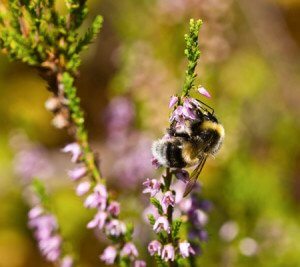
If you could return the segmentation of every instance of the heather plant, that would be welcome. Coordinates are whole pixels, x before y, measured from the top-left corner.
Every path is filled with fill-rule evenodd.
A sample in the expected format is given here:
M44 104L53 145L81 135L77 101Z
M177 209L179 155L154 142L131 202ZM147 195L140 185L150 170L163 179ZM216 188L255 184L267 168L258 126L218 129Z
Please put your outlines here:
M165 172L160 180L148 178L143 184L145 187L143 193L150 193L150 201L157 211L148 215L149 221L157 235L157 239L150 242L148 248L150 255L155 257L157 264L163 266L167 263L171 266L179 266L189 264L194 265L194 256L200 253L200 245L201 241L206 241L207 237L204 227L207 222L208 217L206 213L209 209L201 208L201 200L195 191L188 198L184 198L184 184L189 180L189 173L184 169L177 169L166 167ZM196 111L201 105L196 99L190 96L192 91L198 88L198 92L202 95L210 98L210 94L201 86L195 87L196 72L196 68L200 54L198 43L198 34L202 23L201 19L196 21L192 19L190 21L189 33L185 35L186 47L185 52L188 62L184 83L181 92L177 95L171 97L169 107L173 109L170 118L170 124L179 129L184 127L187 120L192 121L196 119ZM153 157L153 165L160 167L158 159ZM163 139L167 140L171 137L166 133ZM188 236L184 233L183 228L187 228Z
M131 242L132 238L133 227L119 220L120 205L117 201L113 200L107 191L105 178L101 174L98 160L89 145L83 112L80 106L80 102L74 82L77 76L80 63L79 53L86 48L94 40L102 25L102 17L97 15L91 26L83 35L79 35L79 29L87 15L88 11L86 1L66 1L67 14L61 14L56 10L54 1L9 1L8 6L1 4L0 25L1 34L0 41L0 46L3 52L8 55L11 60L19 60L35 68L47 83L47 88L52 94L45 104L46 108L54 114L52 123L56 128L65 129L74 138L74 142L65 146L63 151L72 155L71 161L79 165L68 172L71 179L77 183L76 194L80 196L85 196L84 207L97 210L94 218L88 223L87 227L101 230L113 244L106 248L99 258L107 264L117 263L124 266L129 265L135 261L138 255L135 245ZM143 261L136 261L141 265Z

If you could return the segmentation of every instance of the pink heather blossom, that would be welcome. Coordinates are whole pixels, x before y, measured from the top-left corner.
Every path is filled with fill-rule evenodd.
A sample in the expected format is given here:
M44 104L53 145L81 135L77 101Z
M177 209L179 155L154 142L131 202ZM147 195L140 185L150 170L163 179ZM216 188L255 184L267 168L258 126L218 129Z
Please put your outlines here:
M203 87L200 87L197 89L200 94L208 98L211 98L211 96L209 92Z
M172 96L169 103L169 108L172 108L178 101L178 97L176 96Z
M107 192L105 186L101 184L99 184L95 186L95 187L92 194L88 195L84 203L84 206L87 208L98 208L101 210L105 210L107 203Z
M92 220L87 224L87 228L96 228L96 227L101 230L104 226L107 218L108 216L106 212L102 211L98 211L94 217L93 220Z
M64 257L61 262L59 266L60 267L73 267L74 261L72 257L68 255Z
M42 252L43 253L47 255L48 254L52 252L52 251L56 251L60 250L60 248L62 240L60 236L58 234L47 239L41 240L40 239L39 246L39 247Z
M122 257L126 257L126 256L133 260L134 258L138 257L138 252L135 246L132 242L129 242L125 244L120 253L121 258Z
M117 237L125 233L126 231L126 225L122 222L116 219L112 219L114 220L109 221L106 226L105 230L107 235L113 236Z
M103 252L103 253L100 257L101 260L105 262L105 264L110 265L114 264L115 258L116 260L117 252L116 248L112 246L108 246Z
M188 257L192 254L193 255L195 255L195 251L194 250L191 246L189 242L185 241L184 242L180 242L179 245L179 252L183 258L187 258Z
M169 206L170 206L174 207L175 201L175 197L171 191L167 191L163 196L161 203L164 213L167 213L167 210Z
M143 185L146 187L143 191L144 195L146 193L150 193L150 196L153 197L159 192L161 185L162 184L155 179L151 179L151 181L148 177L144 183L143 181Z
M44 211L42 207L40 206L36 206L30 210L28 214L29 219L31 220L36 218L40 216Z
M62 150L62 152L67 153L71 153L72 155L71 162L76 163L80 157L82 153L80 145L77 143L73 143L66 145Z
M111 201L107 209L107 210L111 215L116 217L117 216L119 215L120 211L120 204L116 201Z
M83 177L87 174L87 170L85 166L81 166L83 167L78 167L72 170L69 170L68 173L69 177L74 181L76 181Z
M153 229L156 233L157 233L163 230L167 232L168 233L170 233L170 226L168 221L166 217L162 216L158 217L158 218L154 224Z
M172 244L168 244L164 246L162 252L161 256L163 260L167 262L168 261L174 261L175 257L175 253L174 248Z
M84 182L79 183L77 187L76 188L76 194L79 196L81 196L85 194L90 190L91 186L90 182L86 181Z
M134 267L146 267L146 262L141 260L136 260L134 263Z
M156 252L159 256L161 255L162 245L159 241L155 240L154 240L150 242L148 246L148 251L152 257Z

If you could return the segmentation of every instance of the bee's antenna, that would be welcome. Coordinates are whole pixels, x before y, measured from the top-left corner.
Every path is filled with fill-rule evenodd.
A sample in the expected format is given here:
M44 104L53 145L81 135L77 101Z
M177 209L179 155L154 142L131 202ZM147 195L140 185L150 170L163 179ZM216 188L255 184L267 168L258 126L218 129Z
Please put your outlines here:
M210 109L210 113L213 115L214 113L214 109L206 104L200 100L196 99L196 100L209 109ZM208 110L204 109L204 110L209 112Z

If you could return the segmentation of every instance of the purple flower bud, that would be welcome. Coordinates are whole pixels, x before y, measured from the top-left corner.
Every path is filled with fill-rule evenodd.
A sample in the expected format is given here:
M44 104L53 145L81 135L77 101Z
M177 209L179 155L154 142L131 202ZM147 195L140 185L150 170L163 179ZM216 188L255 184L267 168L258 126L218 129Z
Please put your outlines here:
M193 220L194 218L194 223L200 227L202 227L207 224L208 220L208 218L207 214L203 211L199 209L197 210L195 210L194 213Z
M158 217L158 218L153 226L153 230L157 233L163 230L167 232L168 233L170 233L170 226L168 221L166 217L162 216Z
M94 228L96 227L101 230L104 226L107 218L108 217L106 212L102 211L98 211L94 217L93 220L92 220L87 224L87 228Z
M141 260L136 260L134 263L134 267L146 267L146 262Z
M171 191L167 191L163 196L161 203L164 213L167 213L167 210L169 206L170 206L174 207L175 201L175 197Z
M152 157L151 161L152 165L156 168L159 168L161 166L158 161L158 160L153 157Z
M175 252L174 248L172 244L168 244L164 246L162 251L162 255L161 256L163 260L167 262L168 261L174 261L175 257Z
M148 246L148 250L151 256L153 256L156 252L159 256L161 255L162 245L159 241L155 240L154 240L150 242Z
M151 181L148 177L144 183L143 181L143 185L146 187L143 191L144 195L146 193L150 193L151 197L153 197L159 192L161 184L155 179L151 179Z
M195 251L194 250L191 246L189 242L185 241L184 242L180 242L179 245L179 252L183 258L187 258L188 257L191 255L195 255Z
M78 167L72 170L68 171L68 174L70 178L74 181L78 180L83 177L87 174L87 170L85 166L81 166L83 167Z
M79 183L76 189L76 194L79 196L81 196L85 194L90 190L91 186L90 182L87 181Z
M105 262L105 264L110 265L114 264L117 254L117 252L116 248L112 246L108 246L104 251L102 255L100 257L101 260Z
M82 153L80 145L77 143L73 143L66 145L62 150L62 152L67 153L71 153L72 155L71 162L76 163L80 157Z
M208 98L211 98L211 96L209 92L203 87L202 86L197 89L200 94Z
M126 257L126 256L133 260L134 258L138 257L138 252L135 246L132 242L129 242L125 244L120 253L121 258L122 257Z
M176 169L175 174L176 178L180 180L185 183L187 183L189 179L189 172L185 171L187 170L180 169Z
M74 262L72 257L68 255L64 257L61 262L59 266L60 267L73 267Z
M169 103L169 108L173 107L178 101L178 97L176 96L172 96Z
M107 210L112 216L118 216L120 212L120 204L116 201L112 201L112 203L111 201L108 207Z
M116 219L112 219L106 226L105 231L107 235L118 237L126 232L126 225L122 222Z

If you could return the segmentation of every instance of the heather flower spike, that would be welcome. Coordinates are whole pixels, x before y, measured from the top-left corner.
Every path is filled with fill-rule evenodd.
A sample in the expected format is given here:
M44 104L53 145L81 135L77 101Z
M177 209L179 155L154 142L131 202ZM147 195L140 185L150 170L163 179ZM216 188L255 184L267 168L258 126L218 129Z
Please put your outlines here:
M189 232L186 238L188 240L191 232L197 230L198 239L192 240L196 242L202 241L199 236L206 232L202 229L207 222L207 217L204 211L199 208L191 197L183 197L186 185L190 181L189 172L184 169L180 168L180 162L186 160L183 155L181 161L176 158L176 155L171 153L171 150L176 151L176 137L180 146L177 152L179 154L184 142L179 138L189 134L189 128L192 122L198 119L201 103L190 96L190 92L194 85L196 75L195 71L200 54L198 43L198 34L202 21L190 20L190 28L189 33L185 35L186 45L185 54L188 60L188 65L183 86L181 95L171 97L169 105L169 108L173 108L169 121L170 125L164 137L153 143L152 150L155 164L165 166L165 173L159 187L157 180L147 178L143 184L145 187L143 193L150 193L150 202L157 211L147 215L153 230L157 235L157 239L150 242L148 246L148 253L155 258L157 265L161 266L163 261L168 262L170 266L186 265L180 261L195 255L196 252L189 241L178 242L179 238L179 233L183 224L188 228ZM200 92L208 97L210 96L208 92L201 89ZM181 238L185 233L180 233ZM152 214L159 214L157 217ZM186 221L190 222L187 225Z

